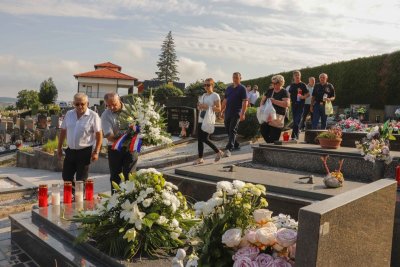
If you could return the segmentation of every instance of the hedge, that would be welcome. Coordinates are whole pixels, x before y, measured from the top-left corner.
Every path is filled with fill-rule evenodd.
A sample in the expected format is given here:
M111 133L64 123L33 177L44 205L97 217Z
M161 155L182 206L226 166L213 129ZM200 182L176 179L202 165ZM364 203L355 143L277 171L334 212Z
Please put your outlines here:
M328 81L334 85L336 92L336 99L334 104L343 108L348 107L352 104L370 104L372 108L384 109L384 105L396 105L400 104L400 50L393 53L361 58L318 66L316 67L300 69L302 76L302 80L307 83L310 76L315 76L317 81L320 73L327 73L329 77ZM243 84L258 85L260 90L260 94L263 94L271 83L271 77L277 74L272 74L265 77L242 81ZM283 75L285 79L285 87L289 84L292 78L292 71L277 73Z
M245 119L245 120L239 123L238 134L239 134L246 138L253 138L259 135L259 128L260 128L258 120L256 114L257 116L257 108L253 107L249 107L246 112Z

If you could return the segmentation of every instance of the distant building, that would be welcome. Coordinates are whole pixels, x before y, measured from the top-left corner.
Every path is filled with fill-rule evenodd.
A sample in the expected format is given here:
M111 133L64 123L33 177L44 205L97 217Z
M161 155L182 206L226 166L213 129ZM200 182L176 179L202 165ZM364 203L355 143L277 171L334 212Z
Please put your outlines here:
M106 62L104 63L94 65L94 71L92 71L76 74L74 76L78 81L77 91L82 92L88 95L89 99L91 105L100 103L103 99L105 94L109 92L116 92L122 95L130 93L138 93L136 88L133 86L138 79L129 75L125 74L121 72L122 67L110 62Z

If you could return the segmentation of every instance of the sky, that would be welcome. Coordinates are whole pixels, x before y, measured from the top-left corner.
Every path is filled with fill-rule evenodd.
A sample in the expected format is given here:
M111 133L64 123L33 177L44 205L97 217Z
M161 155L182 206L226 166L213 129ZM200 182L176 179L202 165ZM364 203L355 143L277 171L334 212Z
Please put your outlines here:
M142 80L155 78L156 66L162 43L168 32L172 31L176 47L180 80L186 84L209 77L226 82L231 82L231 73L241 71L243 79L255 78L275 73L336 62L344 60L393 52L400 49L400 0L336 0L332 1L308 0L167 0L69 0L0 0L0 96L15 97L21 89L39 89L42 80L52 77L59 91L59 100L71 100L78 87L74 74L93 70L94 64L110 61L122 67L122 72Z

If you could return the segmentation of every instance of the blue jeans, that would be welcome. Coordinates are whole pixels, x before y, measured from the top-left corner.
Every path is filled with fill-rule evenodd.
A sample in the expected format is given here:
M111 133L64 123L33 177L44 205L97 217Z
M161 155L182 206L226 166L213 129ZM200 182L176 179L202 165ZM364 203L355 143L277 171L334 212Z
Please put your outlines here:
M239 143L236 141L236 137L240 120L240 118L239 114L236 114L232 116L227 118L225 116L224 125L225 123L225 128L229 137L229 140L227 146L226 144L226 149L232 151L232 149L237 148L239 147Z
M299 125L302 117L304 106L304 104L302 103L293 103L292 106L293 125L293 128L291 137L294 138L298 139L299 137Z
M321 118L321 129L326 129L327 123L327 116L325 113L325 106L318 103L315 103L314 106L314 110L312 120L312 129L317 129L318 123Z

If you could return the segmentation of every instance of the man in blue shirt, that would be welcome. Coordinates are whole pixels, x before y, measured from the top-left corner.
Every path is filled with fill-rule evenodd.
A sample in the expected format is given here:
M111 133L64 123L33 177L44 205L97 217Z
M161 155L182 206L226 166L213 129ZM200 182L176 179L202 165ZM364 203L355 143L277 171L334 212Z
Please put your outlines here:
M225 128L228 134L229 138L228 144L226 145L226 149L225 156L230 157L232 149L239 149L239 144L236 140L237 130L238 130L239 122L245 120L245 114L248 104L248 100L246 92L246 88L241 84L241 74L238 72L234 72L232 78L234 83L226 88L224 99L222 103L221 113L224 114L224 120Z
M302 117L304 106L305 99L310 96L310 94L307 88L306 84L301 81L301 71L293 71L293 82L290 86L289 90L291 102L293 121L292 139L299 140L299 125Z

